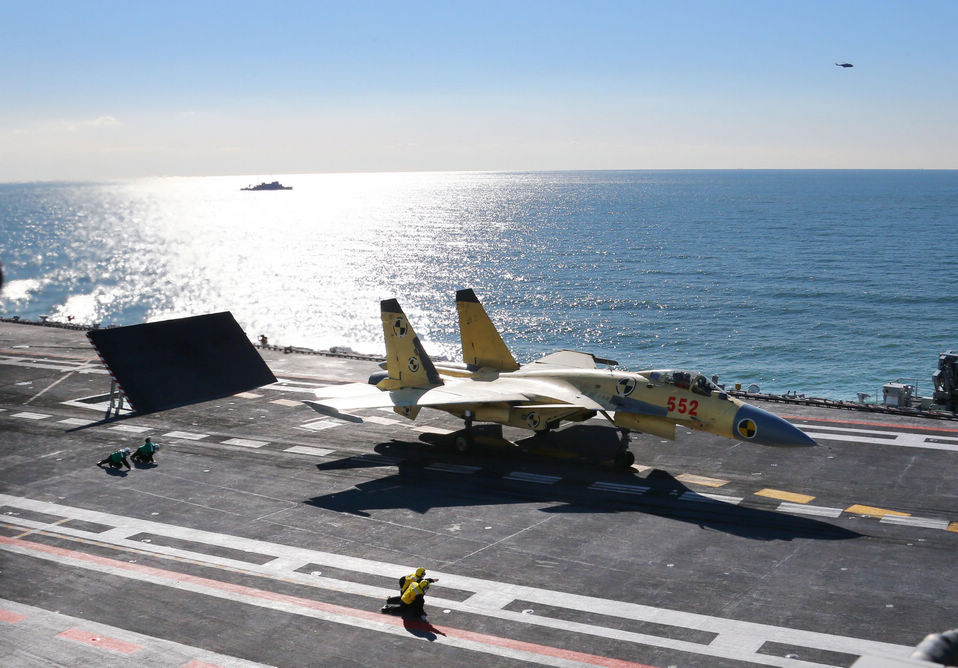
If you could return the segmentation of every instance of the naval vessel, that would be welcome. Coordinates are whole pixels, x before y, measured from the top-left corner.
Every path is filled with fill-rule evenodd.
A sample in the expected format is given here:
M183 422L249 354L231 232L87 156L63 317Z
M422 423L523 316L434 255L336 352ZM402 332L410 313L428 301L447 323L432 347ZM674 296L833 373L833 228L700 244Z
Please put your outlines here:
M218 400L139 416L111 401L110 378L81 330L0 321L0 657L10 666L360 666L405 664L423 666L929 666L911 656L922 637L957 626L958 487L954 485L958 422L928 419L921 411L859 411L812 402L751 401L793 422L817 441L817 448L775 449L690 431L671 441L636 434L629 445L637 463L625 472L606 462L618 444L616 432L597 421L576 424L537 440L520 431L490 434L465 456L445 445L462 423L441 412L423 413L415 423L386 411L370 411L361 425L319 416L300 402L322 386L364 380L379 368L374 360L352 355L308 354L285 348L258 348L277 382ZM421 566L438 581L427 594L425 620L381 615L382 600L396 593L397 578ZM95 464L112 451L141 444L146 436L163 445L155 464L114 471Z
M283 190L292 190L292 186L285 186L276 180L271 182L262 182L256 185L250 185L240 189L243 191L260 191Z

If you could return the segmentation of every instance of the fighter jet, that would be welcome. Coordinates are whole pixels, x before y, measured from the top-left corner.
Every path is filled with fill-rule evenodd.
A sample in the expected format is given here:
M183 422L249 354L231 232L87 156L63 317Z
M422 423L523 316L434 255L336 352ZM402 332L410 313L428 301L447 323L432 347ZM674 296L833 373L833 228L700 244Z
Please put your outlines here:
M455 436L454 445L458 451L467 452L473 443L472 425L476 422L489 422L545 433L565 422L581 422L600 414L623 433L615 464L629 468L635 459L628 449L628 433L635 431L674 440L677 425L742 441L772 446L811 446L817 443L787 421L727 394L700 373L668 369L633 372L616 369L617 364L585 352L562 350L522 366L518 364L472 289L458 291L457 304L464 362L460 364L434 364L396 299L381 301L381 316L387 353L384 371L370 376L369 381L317 390L317 400L303 402L321 414L352 422L364 421L354 411L375 408L391 408L400 415L414 420L423 408L440 409L463 420L465 428Z
M850 63L845 62L843 63L837 63L836 61L835 65L844 68L850 68L854 67L854 65Z

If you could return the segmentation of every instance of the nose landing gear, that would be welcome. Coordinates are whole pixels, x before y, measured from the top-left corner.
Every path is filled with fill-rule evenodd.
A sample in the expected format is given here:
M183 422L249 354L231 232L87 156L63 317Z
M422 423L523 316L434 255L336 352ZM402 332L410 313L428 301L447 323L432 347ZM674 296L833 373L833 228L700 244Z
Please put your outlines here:
M620 448L613 458L613 462L616 468L628 469L635 463L635 456L629 449L629 430L623 428L619 430L621 435L620 442Z

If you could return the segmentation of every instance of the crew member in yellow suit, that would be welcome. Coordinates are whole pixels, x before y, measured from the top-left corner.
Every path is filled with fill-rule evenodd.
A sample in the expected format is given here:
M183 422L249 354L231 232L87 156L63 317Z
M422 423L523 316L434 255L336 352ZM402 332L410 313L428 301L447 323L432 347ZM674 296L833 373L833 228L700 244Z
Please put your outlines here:
M381 610L384 613L392 613L397 612L404 616L415 616L423 618L426 616L424 610L424 596L430 585L429 581L418 582L416 581L409 581L405 589L400 597L390 597Z
M414 573L404 576L399 579L399 590L401 595L405 590L407 585L413 581L418 582L427 581L432 584L438 580L434 578L425 578L426 570L422 567L418 567Z

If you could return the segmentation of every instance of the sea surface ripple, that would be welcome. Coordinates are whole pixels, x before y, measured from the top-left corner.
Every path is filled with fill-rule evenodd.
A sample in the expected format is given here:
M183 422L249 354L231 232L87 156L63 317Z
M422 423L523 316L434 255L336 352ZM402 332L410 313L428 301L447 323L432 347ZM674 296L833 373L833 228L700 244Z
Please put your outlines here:
M0 253L7 280L0 302L0 315L102 324L129 324L230 309L251 338L265 333L272 343L319 348L345 345L362 352L383 351L378 300L397 297L432 356L460 357L454 291L474 287L520 362L563 348L588 350L632 369L687 368L720 375L722 383L757 383L764 392L797 391L812 396L853 399L858 392L876 393L882 383L901 378L929 395L938 352L958 348L958 171L592 171L586 172L269 175L295 188L291 191L245 192L238 188L266 177L161 178L120 182L0 184Z

